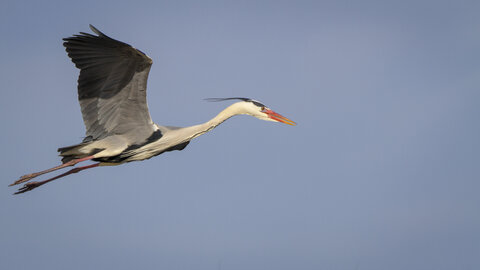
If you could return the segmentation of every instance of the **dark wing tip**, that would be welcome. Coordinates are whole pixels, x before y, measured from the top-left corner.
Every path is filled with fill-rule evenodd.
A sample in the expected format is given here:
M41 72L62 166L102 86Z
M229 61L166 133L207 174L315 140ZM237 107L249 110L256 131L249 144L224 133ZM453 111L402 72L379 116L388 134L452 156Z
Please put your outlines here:
M81 32L78 34L76 34L71 37L63 38L63 40L67 42L70 41L74 40L78 40L78 38L90 37L93 38L103 38L113 40L126 45L131 46L123 42L116 40L113 39L106 35L95 27L93 25L89 24L90 29L97 35L93 35L89 33Z

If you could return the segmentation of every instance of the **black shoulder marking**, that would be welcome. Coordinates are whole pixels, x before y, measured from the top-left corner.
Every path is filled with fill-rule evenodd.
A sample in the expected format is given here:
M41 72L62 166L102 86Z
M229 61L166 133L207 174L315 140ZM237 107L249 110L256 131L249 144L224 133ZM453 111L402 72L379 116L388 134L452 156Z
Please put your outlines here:
M122 152L126 152L132 150L137 149L146 145L154 142L160 139L163 135L160 130L158 130L154 132L153 131L152 135L147 138L143 143L139 144L135 144L131 145Z
M185 148L190 142L191 141L187 141L183 143L181 143L179 144L169 148L162 152L165 152L177 150L179 151L185 149Z
M188 142L181 143L171 147L157 154L147 158L148 159L153 158L151 157L157 156L166 152L177 150L179 151L185 149L185 148L190 142L191 141L186 141Z
M158 140L164 135L162 133L159 128L157 131L153 132L151 136L146 139L148 140L146 140L144 145L151 143Z

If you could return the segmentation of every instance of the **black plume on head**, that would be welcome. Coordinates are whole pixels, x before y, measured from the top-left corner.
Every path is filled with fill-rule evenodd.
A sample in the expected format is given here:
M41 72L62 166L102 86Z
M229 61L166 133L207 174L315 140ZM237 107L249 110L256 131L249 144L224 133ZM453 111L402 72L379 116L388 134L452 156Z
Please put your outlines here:
M205 100L212 102L217 102L229 100L241 100L247 102L251 102L255 105L259 107L266 107L266 106L258 101L249 98L241 97L232 97L228 98L206 98Z
M230 97L228 98L206 98L205 100L212 102L217 102L229 100L240 100L245 101L247 102L252 100L250 98L238 97Z

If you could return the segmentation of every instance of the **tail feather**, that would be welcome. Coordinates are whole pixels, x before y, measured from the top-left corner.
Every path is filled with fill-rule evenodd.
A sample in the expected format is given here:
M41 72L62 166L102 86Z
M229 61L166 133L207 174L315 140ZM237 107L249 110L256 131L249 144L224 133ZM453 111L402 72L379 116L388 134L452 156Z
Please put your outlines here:
M59 155L63 155L66 152L70 151L76 148L78 148L84 145L83 143L79 144L65 147L58 148L57 151L61 154Z
M77 159L79 158L76 156L70 155L68 156L63 156L61 160L62 162L62 164L64 164L72 160Z
M65 163L75 159L81 159L99 152L97 149L96 149L90 153L86 153L80 150L85 146L89 144L88 142L84 142L79 144L65 147L58 148L57 150L62 158L62 163Z

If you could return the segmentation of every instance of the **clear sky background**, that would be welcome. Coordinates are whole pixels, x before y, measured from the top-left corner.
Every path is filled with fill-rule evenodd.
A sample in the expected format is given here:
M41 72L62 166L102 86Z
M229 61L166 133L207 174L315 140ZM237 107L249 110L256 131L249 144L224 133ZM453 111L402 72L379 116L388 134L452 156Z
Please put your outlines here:
M480 269L480 125L480 1L38 1L8 0L0 3L0 76L2 96L0 100L1 141L0 234L0 269L378 269ZM150 113L157 124L186 126L207 121L230 103L206 103L202 98L241 96L254 98L299 123L296 127L262 121L246 116L234 117L211 132L194 140L184 151L167 153L144 162L92 169L49 184L20 196L10 195L17 189L6 186L22 175L59 164L56 148L79 143L85 133L76 94L78 71L66 56L61 39L81 31L88 32L91 23L108 35L141 49L154 60L148 87Z

